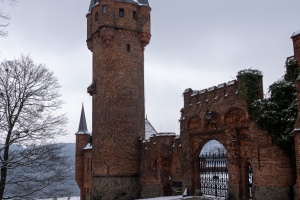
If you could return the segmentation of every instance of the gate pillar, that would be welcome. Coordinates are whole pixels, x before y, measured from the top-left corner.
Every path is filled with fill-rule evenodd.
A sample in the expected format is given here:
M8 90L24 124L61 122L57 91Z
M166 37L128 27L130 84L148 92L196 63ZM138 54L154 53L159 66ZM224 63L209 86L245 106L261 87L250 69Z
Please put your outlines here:
M240 167L237 161L233 159L229 159L228 164L228 172L229 176L228 187L228 193L229 195L233 195L236 199L239 199L241 187L240 180Z

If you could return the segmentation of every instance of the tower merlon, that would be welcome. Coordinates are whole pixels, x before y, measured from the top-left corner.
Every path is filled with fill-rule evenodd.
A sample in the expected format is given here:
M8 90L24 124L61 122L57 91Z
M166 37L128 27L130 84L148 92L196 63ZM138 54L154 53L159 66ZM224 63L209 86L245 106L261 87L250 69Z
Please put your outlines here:
M295 32L294 32L292 36L291 37L293 41L294 53L294 57L298 62L299 65L300 61L300 30Z

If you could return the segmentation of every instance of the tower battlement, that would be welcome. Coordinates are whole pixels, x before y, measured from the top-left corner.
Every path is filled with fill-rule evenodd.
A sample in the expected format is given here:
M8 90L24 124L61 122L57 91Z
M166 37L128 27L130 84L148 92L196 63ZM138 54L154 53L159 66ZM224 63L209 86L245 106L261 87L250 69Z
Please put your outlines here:
M87 40L88 48L93 52L93 45L92 41L94 37L101 37L105 42L108 45L115 36L117 34L137 35L143 48L150 42L151 35L150 22L150 15L151 9L149 6L148 1L122 0L114 1L116 0L104 1L100 0L96 3L92 1L92 5L91 3L90 9L87 15Z

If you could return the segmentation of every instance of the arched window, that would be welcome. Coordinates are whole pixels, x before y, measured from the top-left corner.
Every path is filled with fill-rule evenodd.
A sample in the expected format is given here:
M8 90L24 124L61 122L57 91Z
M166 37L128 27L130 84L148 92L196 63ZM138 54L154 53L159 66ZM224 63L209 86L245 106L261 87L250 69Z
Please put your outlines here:
M135 11L133 11L133 19L136 20L137 20L137 12Z
M98 12L96 12L95 15L95 21L98 21Z
M131 51L131 47L130 44L127 44L127 48L126 46L127 52L129 52Z
M125 13L124 8L119 8L119 17L123 18L125 15Z
M102 12L103 14L107 12L107 5L102 5Z

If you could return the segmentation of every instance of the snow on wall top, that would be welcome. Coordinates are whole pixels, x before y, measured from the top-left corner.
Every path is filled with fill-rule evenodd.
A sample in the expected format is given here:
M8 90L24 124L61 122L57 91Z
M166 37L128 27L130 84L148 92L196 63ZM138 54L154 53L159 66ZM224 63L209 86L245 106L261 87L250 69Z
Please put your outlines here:
M161 132L155 135L158 137L161 136L175 136L177 135L173 132Z
M190 92L192 92L191 96L193 96L191 97L195 96L199 94L202 94L213 91L217 89L225 88L227 86L231 86L237 84L237 81L236 80L232 80L226 83L223 83L216 86L210 87L206 89L200 90L193 90L190 88L186 89L183 93L184 94Z
M295 32L294 32L292 36L293 37L299 35L300 35L300 30L299 30Z

